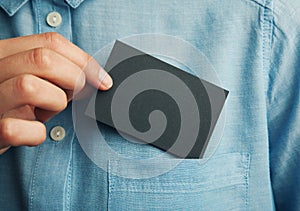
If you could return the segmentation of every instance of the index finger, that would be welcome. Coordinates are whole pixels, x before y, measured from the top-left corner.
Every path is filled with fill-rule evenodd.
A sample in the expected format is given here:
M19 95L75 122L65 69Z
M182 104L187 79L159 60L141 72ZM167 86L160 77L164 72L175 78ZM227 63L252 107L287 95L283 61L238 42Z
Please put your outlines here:
M112 86L112 79L108 74L91 56L59 34L52 32L47 33L27 36L3 40L0 41L0 59L6 57L25 51L32 49L39 48L48 48L60 54L68 59L85 71L86 77L89 82L94 86L101 89L106 90Z

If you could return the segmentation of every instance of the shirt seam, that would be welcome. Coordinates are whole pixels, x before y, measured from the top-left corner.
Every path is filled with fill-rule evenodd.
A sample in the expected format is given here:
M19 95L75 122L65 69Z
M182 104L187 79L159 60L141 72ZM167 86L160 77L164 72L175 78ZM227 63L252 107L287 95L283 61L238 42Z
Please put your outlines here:
M35 17L36 21L37 28L36 30L39 35L41 32L41 21L40 21L41 19L40 4L39 0L36 0L32 2L33 3L31 4L37 4L35 5L36 11L35 9L36 15ZM33 9L35 7L32 5Z
M32 210L33 208L33 202L35 194L35 182L37 174L37 170L39 167L40 156L41 152L40 147L37 148L37 149L35 161L34 167L32 172L32 176L33 175L30 183L29 192L29 200L28 204L29 210Z
M72 139L70 148L70 152L68 164L66 179L65 186L65 193L66 195L64 204L65 204L64 208L66 209L64 210L70 210L71 205L71 201L72 185L71 186L72 178L73 167L72 163L73 157L72 151L73 143L73 139Z
M22 8L28 1L29 0L26 0L22 1L14 7L9 7L6 3L0 2L0 5L5 12L11 17L15 15L15 13L17 13L21 7Z
M269 79L268 78L268 73L270 69L271 55L270 56L272 43L273 35L273 28L274 22L273 13L273 9L270 9L270 6L274 6L272 0L265 0L265 4L269 6L268 7L264 7L263 15L263 19L262 30L263 31L262 38L262 68L265 79L264 89L266 98L266 104L267 102L268 83Z
M266 111L266 119L268 119L268 111L267 107L269 103L268 95L269 89L269 74L271 67L271 56L273 40L274 32L274 8L273 0L265 0L265 3L266 7L264 7L263 16L262 33L262 67L264 78L264 91L265 95ZM270 166L268 169L268 177L271 178L270 173ZM270 163L270 155L268 152L268 160ZM268 126L267 128L267 132L269 135ZM268 139L268 148L270 144Z

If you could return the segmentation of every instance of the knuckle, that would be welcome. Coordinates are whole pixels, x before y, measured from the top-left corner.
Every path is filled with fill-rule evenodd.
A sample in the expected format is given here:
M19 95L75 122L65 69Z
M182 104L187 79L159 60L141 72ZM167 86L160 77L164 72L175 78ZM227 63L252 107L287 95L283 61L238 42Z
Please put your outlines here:
M56 32L49 32L45 33L41 35L43 40L44 46L55 49L60 47L61 45L64 41L64 40L63 36Z
M16 86L15 84L16 89L16 93L20 93L22 97L29 98L30 96L34 96L34 95L36 92L38 87L36 85L34 76L30 75L20 75L16 80Z
M29 56L29 61L40 69L42 70L47 68L50 67L51 63L51 55L50 50L49 50L45 48L37 48L32 50Z
M85 64L83 64L83 67L86 67L89 63L94 62L96 61L94 60L93 62L93 59L90 55L85 53L84 55L83 53L83 58L85 62Z

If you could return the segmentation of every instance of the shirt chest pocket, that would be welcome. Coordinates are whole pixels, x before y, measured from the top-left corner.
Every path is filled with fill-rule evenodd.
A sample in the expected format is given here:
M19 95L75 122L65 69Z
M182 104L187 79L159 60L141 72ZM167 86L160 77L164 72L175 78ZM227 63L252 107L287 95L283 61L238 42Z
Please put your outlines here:
M181 162L173 169L159 176L147 179L134 179L117 176L119 172L124 175L124 171L130 172L132 169L121 166L118 161L110 161L109 165L108 180L109 183L108 188L108 210L247 210L247 198L249 163L250 161L249 154L233 153L214 156L206 162L201 164L197 159L186 159ZM133 172L136 174L143 174L142 170ZM139 167L143 169L143 165ZM139 175L134 175L138 178Z

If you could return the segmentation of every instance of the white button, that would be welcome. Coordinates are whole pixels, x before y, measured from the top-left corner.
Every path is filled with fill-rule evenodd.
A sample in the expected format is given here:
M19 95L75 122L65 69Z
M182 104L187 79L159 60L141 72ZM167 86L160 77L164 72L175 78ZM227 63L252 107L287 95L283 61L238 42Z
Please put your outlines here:
M50 12L47 16L46 20L49 26L53 27L57 27L62 23L62 19L61 15L57 12Z
M60 126L55 126L57 127L52 128L50 132L50 137L55 141L62 141L60 140L64 139L65 135L66 135L65 130L64 128Z

